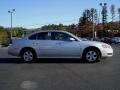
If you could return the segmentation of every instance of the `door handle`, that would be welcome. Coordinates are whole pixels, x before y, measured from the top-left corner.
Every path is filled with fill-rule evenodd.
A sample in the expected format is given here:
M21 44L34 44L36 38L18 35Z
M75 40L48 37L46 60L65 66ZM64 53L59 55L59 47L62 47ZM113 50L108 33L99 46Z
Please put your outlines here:
M40 43L31 43L34 45L38 45Z
M57 45L61 45L63 43L56 43Z

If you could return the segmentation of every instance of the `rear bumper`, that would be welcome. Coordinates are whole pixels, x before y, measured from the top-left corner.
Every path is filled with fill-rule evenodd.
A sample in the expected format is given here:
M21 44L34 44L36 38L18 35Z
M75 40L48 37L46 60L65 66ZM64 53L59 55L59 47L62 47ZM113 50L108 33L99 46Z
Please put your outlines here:
M19 56L19 53L17 48L14 48L10 46L8 48L8 54L14 56Z

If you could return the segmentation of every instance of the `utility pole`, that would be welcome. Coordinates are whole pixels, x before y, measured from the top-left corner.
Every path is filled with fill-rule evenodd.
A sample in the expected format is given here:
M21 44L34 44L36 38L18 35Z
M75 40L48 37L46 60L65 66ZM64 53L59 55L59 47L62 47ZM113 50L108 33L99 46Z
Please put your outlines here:
M8 13L10 13L10 16L11 20L10 18L11 27L10 28L11 32L11 36L10 36L12 40L12 24L13 20L11 19L13 19L13 15L12 15L15 11L15 9L13 9L10 11L9 9Z
M92 25L93 31L92 35L93 34L92 36L93 40L95 39L95 30L94 19L94 13L93 13L92 17L93 27Z
M96 37L95 36L95 26L97 19L97 10L93 8L91 8L91 12L92 20L92 28L93 32L92 30L92 35L93 41Z

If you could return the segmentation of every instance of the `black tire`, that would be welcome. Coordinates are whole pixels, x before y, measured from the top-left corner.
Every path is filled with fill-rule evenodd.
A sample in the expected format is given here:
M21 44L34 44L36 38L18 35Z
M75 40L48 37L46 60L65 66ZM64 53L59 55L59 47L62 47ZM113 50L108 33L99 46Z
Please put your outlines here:
M35 52L31 49L25 49L21 51L21 59L25 61L26 62L34 62L36 60L36 56Z
M83 60L84 60L89 63L92 63L98 61L100 57L100 55L98 51L94 49L88 49L84 51L83 56Z

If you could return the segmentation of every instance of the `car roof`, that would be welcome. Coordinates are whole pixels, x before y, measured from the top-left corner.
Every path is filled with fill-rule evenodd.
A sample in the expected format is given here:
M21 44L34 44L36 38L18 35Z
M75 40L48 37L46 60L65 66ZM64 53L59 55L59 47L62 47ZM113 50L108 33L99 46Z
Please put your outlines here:
M81 41L80 39L71 33L67 32L68 31L58 30L41 30L34 32L23 37L23 38L27 38L32 35L35 34L43 32L62 32L70 35L74 37L78 40Z
M41 30L36 33L43 32L65 32L67 31L59 30Z
M40 30L26 35L23 37L28 37L34 34L44 32L62 32L70 34L69 32L61 30Z

